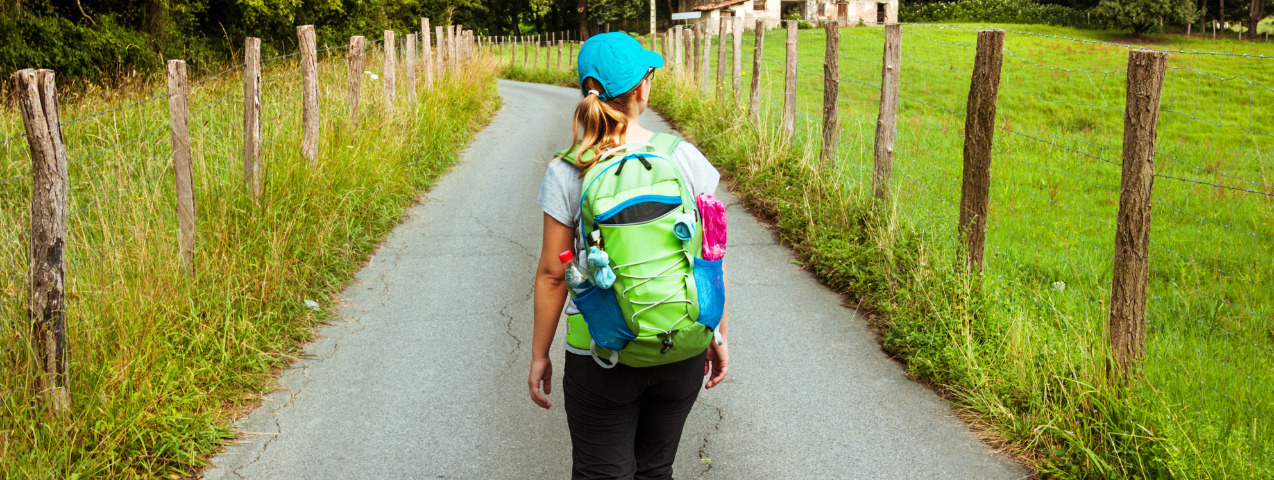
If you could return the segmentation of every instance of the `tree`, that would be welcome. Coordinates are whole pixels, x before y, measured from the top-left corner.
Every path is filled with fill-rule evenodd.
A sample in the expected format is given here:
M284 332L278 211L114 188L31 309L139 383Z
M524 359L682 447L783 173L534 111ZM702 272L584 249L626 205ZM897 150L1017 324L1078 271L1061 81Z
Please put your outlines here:
M1117 29L1132 29L1134 36L1138 36L1159 25L1160 21L1185 24L1193 22L1197 16L1197 10L1192 0L1102 0L1094 10L1094 16L1105 21Z
M1258 24L1261 20L1263 16L1263 0L1252 0L1249 12L1249 31L1253 33L1249 38L1256 41L1259 30L1258 29Z

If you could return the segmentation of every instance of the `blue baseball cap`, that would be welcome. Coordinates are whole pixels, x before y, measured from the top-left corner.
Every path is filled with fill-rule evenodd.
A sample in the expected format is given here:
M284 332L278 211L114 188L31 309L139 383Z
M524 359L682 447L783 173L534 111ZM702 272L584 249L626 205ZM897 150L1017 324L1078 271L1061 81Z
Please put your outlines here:
M625 93L637 86L652 68L664 67L664 59L659 53L644 49L640 43L626 32L611 32L592 36L581 46L577 60L581 93L587 96L588 92L583 86L586 78L591 77L597 80L605 91L598 94L605 101Z

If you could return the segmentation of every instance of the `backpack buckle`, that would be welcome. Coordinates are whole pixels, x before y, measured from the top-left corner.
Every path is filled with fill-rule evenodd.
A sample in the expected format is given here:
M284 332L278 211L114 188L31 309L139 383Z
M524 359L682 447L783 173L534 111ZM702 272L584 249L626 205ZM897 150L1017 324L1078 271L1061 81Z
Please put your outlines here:
M663 347L660 351L661 354L666 354L670 349L674 348L674 344L670 337L678 331L676 330L663 334L658 334L658 336L662 338L662 343Z

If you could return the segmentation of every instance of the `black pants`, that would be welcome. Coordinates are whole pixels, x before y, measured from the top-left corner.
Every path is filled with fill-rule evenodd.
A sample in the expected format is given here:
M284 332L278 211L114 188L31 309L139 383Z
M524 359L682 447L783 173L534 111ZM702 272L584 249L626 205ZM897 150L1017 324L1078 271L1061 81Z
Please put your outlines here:
M602 369L590 356L567 353L563 380L565 405L572 442L573 480L629 479L640 480L671 479L673 462L685 422L702 386L705 353L684 361L653 367L635 368L620 364L612 369Z

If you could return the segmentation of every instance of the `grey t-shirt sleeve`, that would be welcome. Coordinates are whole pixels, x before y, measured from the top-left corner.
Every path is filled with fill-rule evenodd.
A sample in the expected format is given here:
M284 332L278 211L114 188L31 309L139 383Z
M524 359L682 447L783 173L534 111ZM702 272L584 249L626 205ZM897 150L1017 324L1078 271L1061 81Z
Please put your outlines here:
M719 183L720 176L718 171L694 145L683 141L674 150L672 157L689 183L692 194L696 196L702 194L714 195Z
M564 225L574 227L578 222L580 205L578 204L582 180L579 176L580 171L574 166L562 160L555 160L548 165L538 196L537 202L543 211Z

